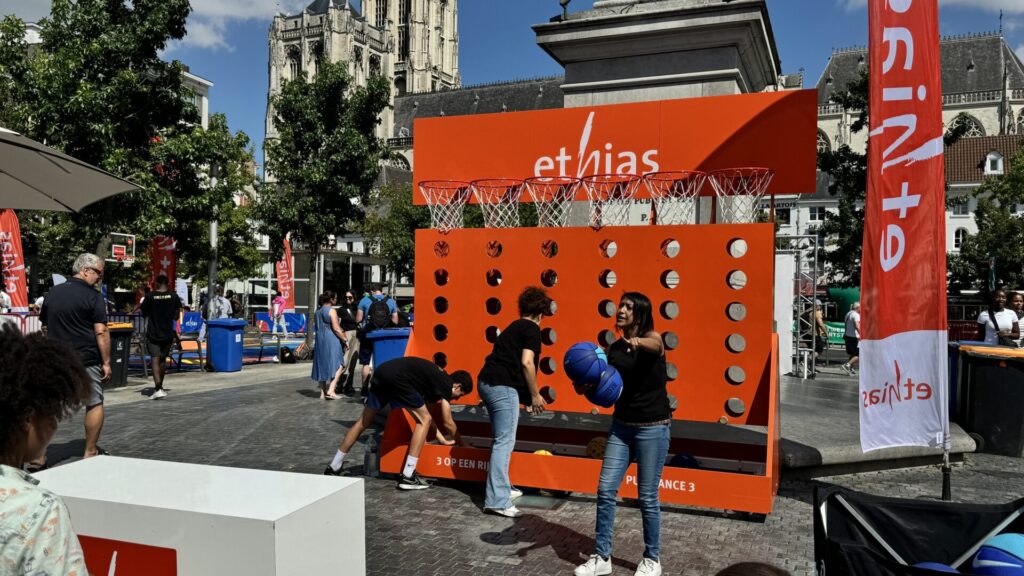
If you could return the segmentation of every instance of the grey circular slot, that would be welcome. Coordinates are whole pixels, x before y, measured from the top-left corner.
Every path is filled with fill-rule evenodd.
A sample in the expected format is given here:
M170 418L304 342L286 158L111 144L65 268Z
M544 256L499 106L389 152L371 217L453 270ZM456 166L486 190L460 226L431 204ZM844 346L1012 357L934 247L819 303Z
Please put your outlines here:
M726 378L731 384L738 385L745 382L745 371L740 366L730 366L726 372Z
M726 340L726 345L729 350L734 353L740 353L744 351L746 347L746 342L744 337L739 334L730 334Z
M674 363L668 362L670 363L666 363L666 376L669 381L673 381L677 379L679 375L678 367Z
M673 332L665 332L663 335L663 341L666 349L671 350L675 350L678 346L679 342L679 338L677 334Z
M680 279L678 272L671 270L666 270L661 275L660 280L663 287L669 289L675 289L679 285Z
M444 286L448 283L449 277L448 271L443 269L438 269L434 271L435 283L439 286Z
M673 395L672 394L668 394L668 398L671 411L675 411L678 407L678 402L677 398Z
M434 299L434 309L438 314L442 314L446 313L449 307L449 301L444 297L438 297Z
M598 335L598 342L603 344L606 346L611 346L617 339L617 337L613 331L609 330L602 330Z
M502 308L502 304L499 298L488 298L485 304L487 312L491 315L495 315L499 314Z
M556 300L552 300L550 305L548 314L549 316L553 316L557 313L558 307Z
M727 412L734 417L743 415L746 409L745 404L742 399L734 397L728 400L725 407Z
M498 241L489 241L486 246L486 252L488 256L492 258L496 258L500 256L503 252L503 248L502 244Z
M599 278L599 282L602 287L606 288L610 288L614 287L617 281L617 277L615 272L611 270L605 270L600 273Z
M747 275L741 270L734 270L728 274L727 280L729 287L735 290L741 290L747 286Z
M729 254L734 258L742 258L747 254L748 248L747 242L741 238L736 238L729 242L728 249Z
M609 300L604 300L599 303L598 310L599 314L603 317L607 318L611 318L615 316L617 310L617 306L613 301Z
M669 258L675 258L679 254L680 250L680 246L679 242L673 239L665 239L661 244L661 251L663 255Z
M558 243L552 240L548 240L541 244L541 254L547 258L552 258L558 255L559 248Z
M500 334L500 329L495 326L488 326L485 331L485 336L488 342L494 344Z
M542 330L542 342L546 345L550 346L556 343L557 339L557 334L553 328L548 327Z
M447 365L447 355L441 352L433 354L433 360L435 364L441 368L445 368Z
M600 251L602 256L606 258L613 258L617 253L617 246L616 242L609 240L604 240L600 245Z
M592 408L590 413L593 415L597 415L599 414L599 410L596 408Z
M661 314L665 319L669 320L673 320L678 317L679 313L679 307L677 303L673 301L666 301L661 305L660 310Z
M541 283L546 287L553 287L557 284L558 280L558 276L555 270L548 269L543 271L541 275Z
M502 275L499 269L489 269L486 273L486 281L488 285L495 287L500 285L502 280Z
M746 309L744 304L736 302L729 304L726 311L727 312L727 316L730 320L738 322L744 320L746 315Z
M446 340L448 336L448 328L444 325L439 324L434 327L433 331L435 339L440 342Z
M553 358L547 357L546 358L542 358L539 364L541 372L542 372L546 375L552 375L556 372L557 368L557 364Z

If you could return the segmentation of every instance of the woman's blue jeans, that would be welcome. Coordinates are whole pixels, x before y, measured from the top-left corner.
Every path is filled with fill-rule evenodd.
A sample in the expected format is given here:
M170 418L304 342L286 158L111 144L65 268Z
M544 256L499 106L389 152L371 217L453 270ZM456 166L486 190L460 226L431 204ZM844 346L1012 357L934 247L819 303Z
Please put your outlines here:
M511 482L509 476L509 465L516 438L516 432L519 416L519 400L517 390L511 386L491 385L482 381L478 383L479 394L485 405L490 419L494 441L491 450L485 493L484 507L491 509L505 509L511 507Z
M670 440L670 427L666 425L647 426L643 427L629 426L613 420L601 469L598 491L596 534L596 553L605 558L610 558L612 553L612 535L616 510L616 500L618 491L631 460L635 460L637 464L637 477L636 481L642 518L644 542L645 546L644 557L658 561L660 550L660 515L659 486Z

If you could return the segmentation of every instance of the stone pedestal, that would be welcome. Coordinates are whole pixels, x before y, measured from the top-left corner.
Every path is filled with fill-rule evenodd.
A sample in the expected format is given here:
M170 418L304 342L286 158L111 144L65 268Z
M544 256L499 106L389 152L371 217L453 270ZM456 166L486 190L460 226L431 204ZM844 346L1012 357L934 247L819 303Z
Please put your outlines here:
M595 3L593 9L569 14L568 18L534 26L538 44L565 68L565 107L757 92L777 86L780 65L765 0L604 0Z

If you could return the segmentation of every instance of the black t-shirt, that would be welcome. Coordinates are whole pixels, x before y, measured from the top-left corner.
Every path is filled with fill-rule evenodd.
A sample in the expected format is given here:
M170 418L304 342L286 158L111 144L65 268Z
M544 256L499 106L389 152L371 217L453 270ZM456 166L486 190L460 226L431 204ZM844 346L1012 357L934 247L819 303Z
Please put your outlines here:
M340 325L342 330L347 332L348 331L357 330L358 324L356 321L356 316L355 307L339 306L335 308L338 312Z
M427 402L436 402L442 399L451 402L453 381L450 376L433 362L421 358L408 356L394 359L380 365L374 372L371 387L371 393L377 396L382 402L397 401L404 404L403 400L417 394Z
M540 328L534 321L519 319L510 324L499 335L478 376L478 380L493 385L504 385L516 388L521 402L527 405L530 401L529 392L522 366L522 351L528 349L534 351L534 368L538 367L540 358L542 339Z
M147 339L153 342L167 343L175 339L174 322L178 319L181 306L180 299L176 293L169 291L156 291L146 293L141 306L141 313L148 319L146 333Z
M94 325L107 323L106 306L103 297L99 292L84 281L77 278L71 278L66 282L51 289L46 295L40 313L40 318L50 337L67 343L78 351L85 367L102 365L102 360L96 338Z
M666 388L666 365L664 356L641 350L626 351L629 347L627 342L620 338L607 350L608 362L618 370L623 379L623 389L620 397L615 405L614 417L623 422L639 424L655 422L671 418L671 411Z

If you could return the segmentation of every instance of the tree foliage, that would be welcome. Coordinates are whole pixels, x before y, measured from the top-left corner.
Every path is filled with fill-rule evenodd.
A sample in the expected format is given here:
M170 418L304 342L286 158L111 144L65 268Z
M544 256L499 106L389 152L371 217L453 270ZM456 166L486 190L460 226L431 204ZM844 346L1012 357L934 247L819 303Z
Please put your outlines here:
M375 209L368 211L360 230L371 247L371 252L385 262L387 269L399 277L412 277L415 259L415 230L423 228L429 228L431 220L427 206L415 206L412 201L412 188L408 185L389 185L381 188L373 194L372 202Z

